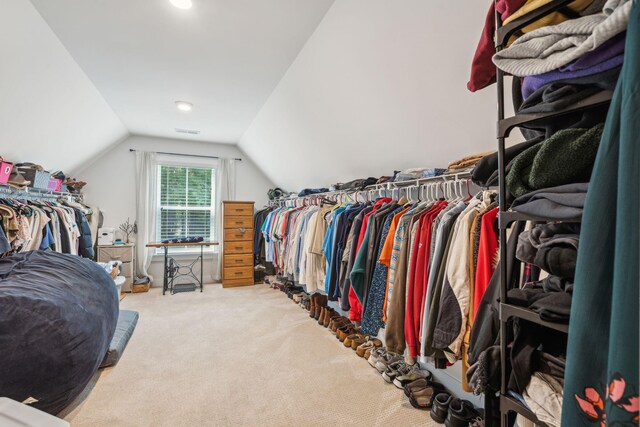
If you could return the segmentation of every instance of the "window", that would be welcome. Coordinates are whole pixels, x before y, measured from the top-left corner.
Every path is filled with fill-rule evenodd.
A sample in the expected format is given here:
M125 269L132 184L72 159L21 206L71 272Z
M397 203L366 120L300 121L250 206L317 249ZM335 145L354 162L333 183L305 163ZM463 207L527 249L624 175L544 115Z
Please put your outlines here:
M171 165L159 165L158 172L157 240L161 241L169 239L197 236L203 236L205 241L215 240L215 198L214 194L215 184L215 169L210 167L198 167ZM184 247L169 248L173 253L192 252L194 248Z

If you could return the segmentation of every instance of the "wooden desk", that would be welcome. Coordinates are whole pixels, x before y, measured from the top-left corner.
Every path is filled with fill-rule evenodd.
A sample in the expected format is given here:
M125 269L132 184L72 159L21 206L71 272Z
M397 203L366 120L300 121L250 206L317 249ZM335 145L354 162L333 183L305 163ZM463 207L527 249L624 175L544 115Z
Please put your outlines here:
M203 289L203 248L207 247L219 245L219 242L197 242L195 243L149 243L145 247L154 248L164 248L164 254L163 295L169 290L171 294L194 291L198 284L202 293ZM200 254L190 265L180 265L173 257L169 256L168 251L169 247L200 247ZM174 281L181 277L192 277L196 283L174 284ZM193 272L193 266L200 260L200 278L198 279ZM188 271L184 273L180 272L181 268Z

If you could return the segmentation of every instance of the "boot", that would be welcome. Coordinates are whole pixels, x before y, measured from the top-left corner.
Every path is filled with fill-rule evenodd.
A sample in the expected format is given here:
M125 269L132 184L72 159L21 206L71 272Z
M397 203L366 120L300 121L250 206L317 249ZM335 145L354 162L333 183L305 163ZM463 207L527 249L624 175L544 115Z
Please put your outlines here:
M327 296L320 294L316 302L314 318L317 320L319 320L321 312L321 309L327 305L327 300L328 302Z
M310 308L309 317L312 317L312 319L315 315L316 304L318 296L320 296L320 294L319 293L315 293L311 295L310 300Z
M327 307L323 307L322 306L320 315L318 319L318 323L319 325L323 325L324 319L328 310L328 308Z
M331 318L335 316L336 314L335 310L331 309L333 308L328 308L326 311L323 321L322 325L326 328L329 326Z

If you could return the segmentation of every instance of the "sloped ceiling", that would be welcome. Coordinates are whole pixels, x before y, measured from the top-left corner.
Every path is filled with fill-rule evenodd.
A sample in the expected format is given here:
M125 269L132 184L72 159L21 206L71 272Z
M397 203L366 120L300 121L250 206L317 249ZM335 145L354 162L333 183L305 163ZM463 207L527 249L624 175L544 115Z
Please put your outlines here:
M472 153L495 149L495 88L490 88L473 94L466 89L471 62L490 2L478 1L460 3L447 0L346 0L335 2L240 141L240 146L276 184L288 190L321 186L366 176L378 176L411 167L445 167L451 161Z
M177 9L167 0L31 0L34 5L132 134L138 134L236 144L331 5L334 0L193 0L193 7L188 10ZM179 99L195 104L190 114L177 111L174 104ZM175 133L175 128L201 131L194 136Z
M0 15L0 109L0 155L12 161L29 161L38 163L52 170L58 169L69 170L80 166L82 162L116 141L125 137L128 132L122 123L39 14L30 2L22 0L2 0Z

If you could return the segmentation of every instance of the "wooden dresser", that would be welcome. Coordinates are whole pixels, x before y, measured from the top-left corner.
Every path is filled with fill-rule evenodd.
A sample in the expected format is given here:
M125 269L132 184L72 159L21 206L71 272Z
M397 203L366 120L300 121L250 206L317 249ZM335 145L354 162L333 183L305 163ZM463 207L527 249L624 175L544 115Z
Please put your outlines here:
M223 201L223 225L224 229L223 244L223 287L247 286L254 284L253 256L253 241L254 233L253 224L254 202Z
M121 274L126 280L122 287L122 292L131 292L132 288L133 280L135 276L135 268L136 262L135 245L131 244L125 244L121 245L111 245L97 246L97 262L122 261Z

